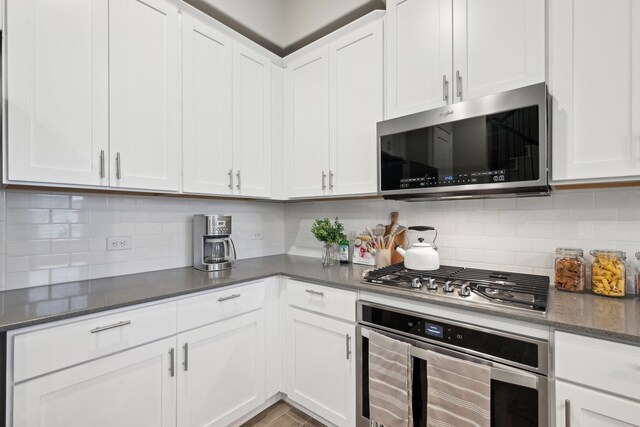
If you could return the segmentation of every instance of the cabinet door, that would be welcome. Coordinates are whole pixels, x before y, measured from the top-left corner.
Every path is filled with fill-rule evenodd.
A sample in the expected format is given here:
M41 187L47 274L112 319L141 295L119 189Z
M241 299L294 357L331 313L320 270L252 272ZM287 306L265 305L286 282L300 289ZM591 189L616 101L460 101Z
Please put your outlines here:
M454 100L458 102L545 81L545 0L453 0L454 85Z
M387 54L386 62L387 102L386 118L391 118L443 106L449 102L452 88L452 0L387 0L387 28L386 32Z
M271 62L269 58L238 43L234 44L234 86L233 106L234 118L233 159L235 171L235 185L234 192L246 196L267 197L271 196Z
M104 152L104 162L108 162L109 124L108 66L109 62L108 27L108 2L100 0L68 0L60 3L47 0L8 0L7 5L7 24L11 31L6 40L8 145L7 175L9 180L84 185L108 185L107 164L100 162Z
M292 400L339 426L355 426L355 353L351 350L354 346L355 327L351 324L288 307L287 314L285 340L285 370L286 392Z
M179 58L179 17L177 7L168 0L121 0L110 2L110 87L111 101L110 105L111 153L111 186L151 190L178 191L180 183L180 101Z
M640 3L633 0L601 1L593 0L576 1L569 0L555 0L550 2L550 72L549 81L552 98L553 137L552 154L552 178L554 182L570 180L606 181L640 176L640 71Z
M227 426L264 402L266 370L264 309L181 334L178 338L178 346L181 353L178 378L178 426Z
M131 427L165 427L174 426L176 421L176 373L170 366L174 362L169 352L175 348L175 338L170 338L60 371L18 384L13 387L13 427L83 427L87 426L102 427L114 426Z
M332 195L375 193L377 186L377 164L376 124L383 119L383 50L382 21L380 20L357 30L331 44L330 49L330 95L331 99L330 118L330 168L329 185Z
M285 137L287 149L286 181L289 197L321 196L328 193L329 135L329 68L328 47L324 47L287 64L285 86Z
M601 392L556 380L556 426L587 427L623 427L640 426L640 402L628 400L608 393ZM565 424L567 412L569 410L570 422ZM566 405L569 400L569 406Z
M182 22L183 90L183 190L190 193L219 194L227 195L232 193L231 185L232 173L232 43L231 39L205 23L185 13Z

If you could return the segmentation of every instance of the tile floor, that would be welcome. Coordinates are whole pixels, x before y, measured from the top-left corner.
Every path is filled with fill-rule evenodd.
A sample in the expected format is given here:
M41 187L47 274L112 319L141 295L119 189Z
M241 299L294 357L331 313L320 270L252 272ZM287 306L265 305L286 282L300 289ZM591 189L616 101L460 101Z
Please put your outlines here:
M314 427L326 426L303 412L283 401L279 401L242 425L241 427Z

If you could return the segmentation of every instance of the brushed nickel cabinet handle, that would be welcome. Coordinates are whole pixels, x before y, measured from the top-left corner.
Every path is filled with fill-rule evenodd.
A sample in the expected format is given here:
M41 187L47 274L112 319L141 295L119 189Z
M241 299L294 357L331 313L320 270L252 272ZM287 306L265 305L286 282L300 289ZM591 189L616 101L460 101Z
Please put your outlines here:
M223 302L229 300L238 298L242 295L238 294L233 294L233 295L225 297L222 297L218 299L219 302Z
M449 94L448 96L449 89L449 83L446 75L443 75L443 101L447 102L448 104L449 98Z
M184 356L183 366L185 371L189 370L188 369L188 343L183 344Z
M317 291L310 289L306 289L306 292L313 295L324 296L324 292Z
M326 174L323 170L322 173L322 190L326 190Z
M229 183L228 187L231 191L233 188L233 171L231 168L228 173L229 179Z
M332 171L330 169L329 172L329 189L333 189L334 188L333 181L333 177L334 175Z
M571 400L567 399L566 398L565 403L565 427L570 427L571 423L570 401Z
M240 191L241 189L241 173L239 169L236 174L237 180L237 190Z
M457 94L457 97L461 99L462 99L462 77L459 70L457 70L456 73Z
M106 151L102 150L100 152L100 178L105 178L105 152Z
M170 366L169 368L170 376L173 377L175 376L175 349L173 348L171 348L169 352L170 360Z
M121 156L119 152L117 152L116 157L116 177L117 179L121 179L122 178L121 161Z
M351 338L349 334L347 334L346 337L346 359L349 360L352 352L351 351Z
M125 326L131 324L131 321L122 321L114 324L95 328L90 330L91 333L98 333L103 331L120 327Z

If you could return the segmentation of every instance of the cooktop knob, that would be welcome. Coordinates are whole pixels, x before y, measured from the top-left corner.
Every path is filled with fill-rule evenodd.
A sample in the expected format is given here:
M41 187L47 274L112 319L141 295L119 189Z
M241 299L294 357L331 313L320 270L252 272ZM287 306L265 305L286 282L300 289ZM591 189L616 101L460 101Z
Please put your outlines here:
M454 291L453 281L450 280L445 282L443 287L443 291L449 293Z
M467 297L470 296L471 293L468 284L464 284L459 291L458 294L463 297Z
M414 278L411 284L412 288L420 288L422 287L422 283L419 278Z
M431 278L428 279L427 289L432 290L437 290L438 288L437 284L435 283L435 279Z

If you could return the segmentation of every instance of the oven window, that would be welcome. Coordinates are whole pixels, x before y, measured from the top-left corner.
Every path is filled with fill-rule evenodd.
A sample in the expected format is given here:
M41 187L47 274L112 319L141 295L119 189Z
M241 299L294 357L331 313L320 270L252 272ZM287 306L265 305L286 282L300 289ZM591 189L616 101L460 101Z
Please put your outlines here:
M503 382L491 380L491 427L508 427L512 426L525 427L539 427L538 412L538 391L534 389L524 387Z
M534 181L539 179L540 172L539 143L539 115L538 106L531 106L501 113L477 117L380 137L381 191L402 189L440 187L508 182Z

